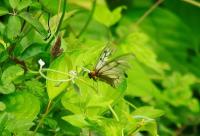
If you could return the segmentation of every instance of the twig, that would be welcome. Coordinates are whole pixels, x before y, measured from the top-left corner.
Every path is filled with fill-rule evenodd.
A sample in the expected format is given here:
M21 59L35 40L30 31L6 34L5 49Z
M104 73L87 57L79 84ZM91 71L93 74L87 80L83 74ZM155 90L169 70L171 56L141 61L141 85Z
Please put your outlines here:
M183 1L190 4L195 6L200 7L200 2L192 0L181 0Z
M88 19L83 27L77 36L78 39L84 32L88 26L92 18L96 5L96 0L93 0L92 8L89 16Z
M135 24L135 25L139 25L149 14L153 12L153 10L155 10L158 6L159 5L165 0L159 0L149 8L137 21Z

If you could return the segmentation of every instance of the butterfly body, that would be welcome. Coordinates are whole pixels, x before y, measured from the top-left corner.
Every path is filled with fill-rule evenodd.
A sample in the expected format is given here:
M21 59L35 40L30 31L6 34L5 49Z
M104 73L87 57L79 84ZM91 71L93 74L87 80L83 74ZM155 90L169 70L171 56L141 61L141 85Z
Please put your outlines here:
M88 74L89 78L94 80L95 82L97 79L98 73L95 71L90 71Z

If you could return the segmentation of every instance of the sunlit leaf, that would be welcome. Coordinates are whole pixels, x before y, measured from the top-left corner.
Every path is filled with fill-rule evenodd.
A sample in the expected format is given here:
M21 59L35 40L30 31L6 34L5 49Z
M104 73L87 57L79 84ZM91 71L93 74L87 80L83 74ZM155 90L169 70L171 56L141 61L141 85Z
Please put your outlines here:
M0 93L5 94L13 93L15 91L15 87L13 83L3 83L5 84L1 84L0 87Z
M138 108L131 114L137 116L137 115L140 116L146 116L150 118L156 118L162 116L164 113L164 111L157 109L152 108L154 107L147 106L143 106L145 107Z
M85 121L85 119L84 115L80 114L75 114L77 115L70 115L63 117L64 120L75 126L82 128L88 126L86 125L90 125L86 122L88 121Z
M21 0L17 6L17 10L20 10L18 11L25 9L23 8L27 8L29 5L30 7L30 5L32 2L32 0Z
M149 46L153 43L151 43L151 39L146 35L144 33L136 32L135 33L129 34L126 39L125 44L126 45L122 45L122 48L126 51L132 51L135 56L137 60L149 67L151 68L160 74L163 74L163 69L167 69L168 68L166 64L164 65L161 64L163 63L158 62L157 56L154 52L152 48Z
M8 23L6 27L6 35L8 39L12 41L13 40L18 37L21 30L21 21L19 17L17 16L10 16L8 20Z
M66 74L64 74L53 72L47 72L47 77L55 80L66 80L70 78L68 75L67 75L70 70L71 70L72 66L71 61L68 55L64 53L65 54L63 54L52 62L49 68L55 70L66 73ZM52 99L59 95L61 92L65 90L67 86L70 81L69 82L53 81L47 80L46 82L47 86L47 90L49 98Z
M61 1L57 1L59 0L54 1L50 0L42 0L41 3L44 8L49 12L55 14L58 12L59 4L59 2L63 2ZM60 5L62 5L61 3Z
M94 15L94 19L103 24L107 26L108 27L112 26L113 25L119 21L121 17L121 11L126 7L122 6L118 7L112 11L110 11L106 5L97 4L95 10Z
M148 75L137 62L134 62L133 67L134 65L133 70L128 73L129 76L127 82L128 83L127 88L126 94L129 95L133 96L137 96L141 97L144 101L149 101L153 98L160 98L161 96L161 94L159 90L152 82L148 76ZM152 95L149 95L150 94Z
M20 1L21 0L9 0L10 5L13 9L17 9L16 8L18 5Z

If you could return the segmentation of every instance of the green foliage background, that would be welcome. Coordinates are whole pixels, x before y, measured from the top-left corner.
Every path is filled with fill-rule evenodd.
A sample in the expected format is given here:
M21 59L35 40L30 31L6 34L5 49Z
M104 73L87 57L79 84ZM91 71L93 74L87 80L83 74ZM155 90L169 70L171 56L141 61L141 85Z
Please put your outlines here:
M132 136L136 135L169 136L173 135L178 136L198 136L200 133L200 63L200 26L200 1L191 0L104 0L6 0L0 0L0 7L0 126L0 135L5 136L88 136ZM92 69L100 53L108 42L117 46L116 56L122 54L131 52L135 55L135 59L129 62L132 67L128 72L128 78L116 89L101 81L95 82L88 78L87 74L83 74L82 67ZM73 70L78 72L74 80L59 82L62 80L67 80L71 77L68 74ZM46 64L42 67L37 63L41 58Z

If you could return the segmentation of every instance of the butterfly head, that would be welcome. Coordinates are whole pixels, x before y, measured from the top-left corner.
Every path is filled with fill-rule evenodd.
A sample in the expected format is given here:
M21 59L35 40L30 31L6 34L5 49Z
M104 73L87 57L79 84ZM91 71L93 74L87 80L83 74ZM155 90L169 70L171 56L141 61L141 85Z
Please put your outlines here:
M91 79L96 80L97 73L95 72L97 71L91 71L88 73L88 77Z

